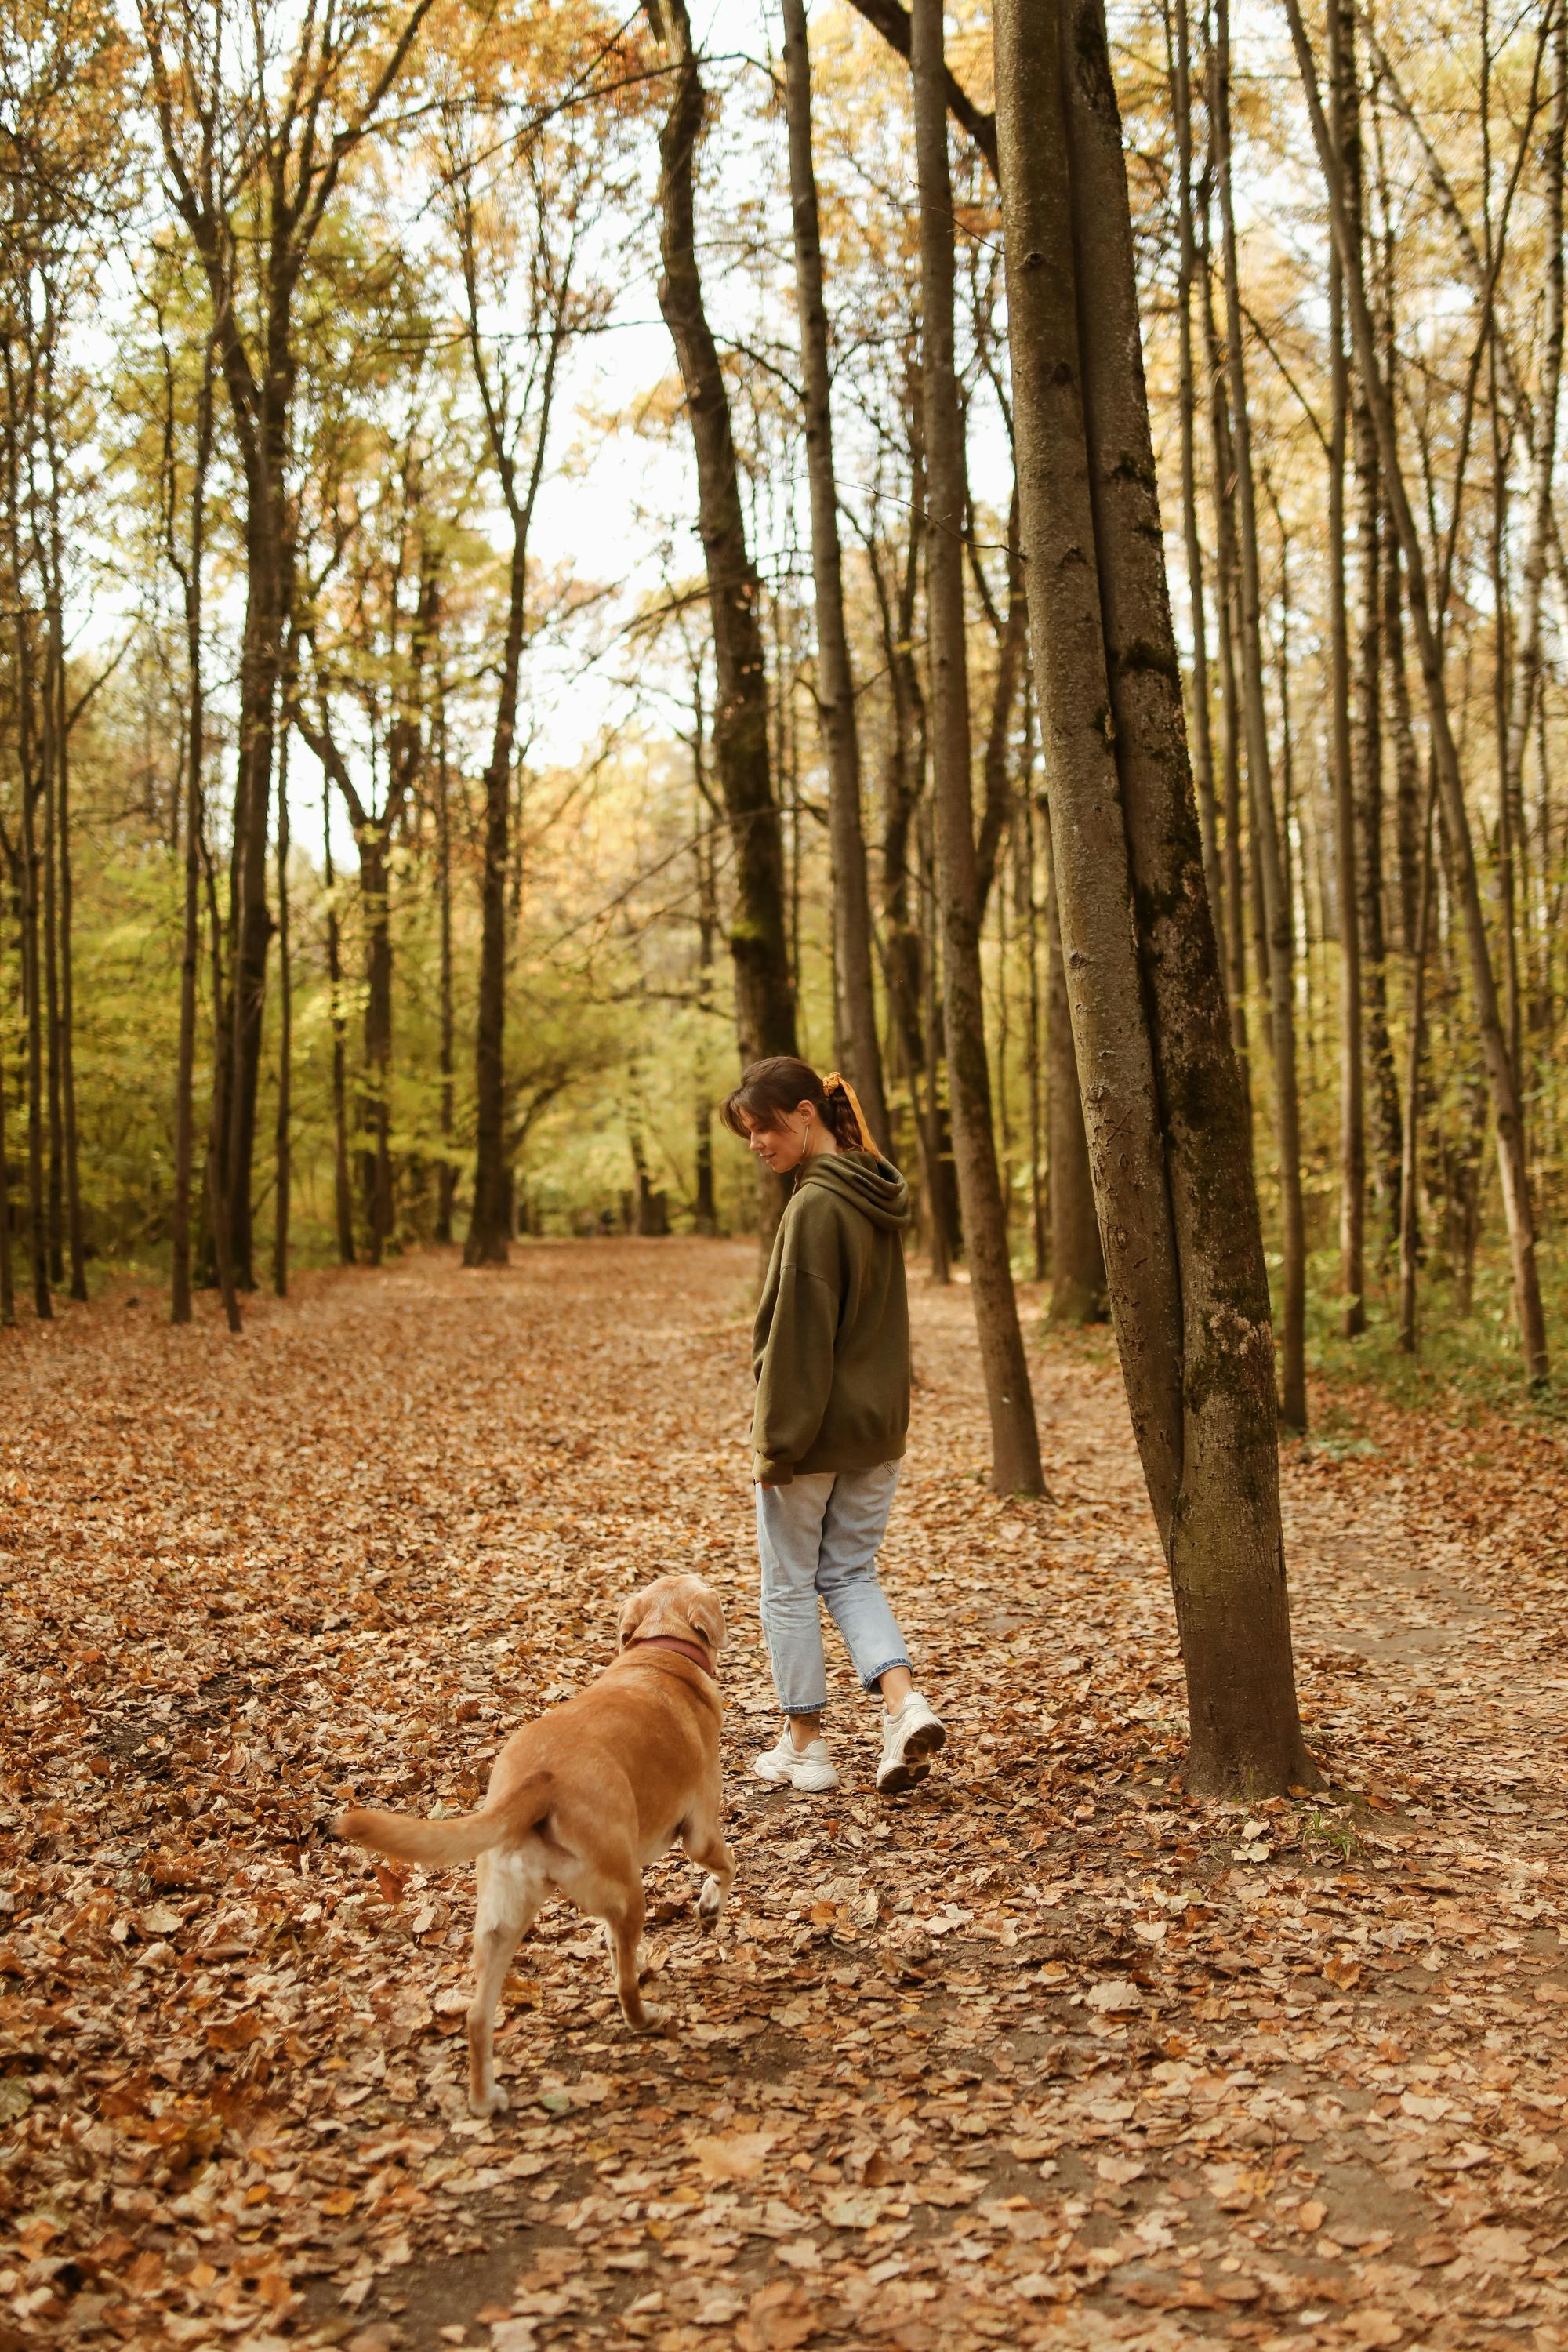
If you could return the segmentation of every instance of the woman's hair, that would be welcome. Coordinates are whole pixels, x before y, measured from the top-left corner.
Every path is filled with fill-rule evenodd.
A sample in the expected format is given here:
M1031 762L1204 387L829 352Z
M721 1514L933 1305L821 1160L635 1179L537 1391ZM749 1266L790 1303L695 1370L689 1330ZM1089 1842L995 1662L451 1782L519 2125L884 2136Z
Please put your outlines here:
M842 1149L865 1148L855 1104L841 1080L827 1085L807 1063L793 1055L776 1055L753 1063L745 1069L741 1083L721 1105L721 1118L730 1130L743 1139L754 1129L769 1130L776 1129L804 1103L810 1103Z

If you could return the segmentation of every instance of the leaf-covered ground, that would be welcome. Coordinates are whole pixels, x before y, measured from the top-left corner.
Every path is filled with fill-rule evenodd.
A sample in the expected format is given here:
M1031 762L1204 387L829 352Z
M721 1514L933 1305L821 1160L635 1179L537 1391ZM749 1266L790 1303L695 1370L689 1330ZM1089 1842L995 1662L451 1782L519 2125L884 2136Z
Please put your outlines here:
M1054 1501L1020 1507L989 1496L966 1293L917 1294L917 1421L886 1563L926 1685L955 1733L944 1768L910 1798L875 1800L873 1719L838 1664L833 1694L842 1792L798 1800L748 1780L747 1757L773 1736L749 1544L747 1246L674 1241L531 1247L509 1274L472 1276L434 1255L253 1306L245 1339L166 1328L162 1298L126 1295L0 1340L0 1618L7 1647L0 1890L0 2352L32 2342L545 2347L1129 2345L1562 2346L1568 1952L1558 1941L1564 1879L1565 1462L1558 1444L1497 1425L1461 1433L1361 1396L1286 1467L1300 1665L1310 1732L1339 1795L1250 1810L1184 1803L1171 1614L1107 1342L1035 1339ZM518 1955L500 2049L514 2113L478 2126L459 2092L471 1875L398 1879L324 1832L347 1795L421 1810L472 1804L507 1727L580 1685L611 1655L616 1601L637 1580L691 1565L716 1581L731 1612L726 1741L738 1896L716 1943L698 1931L689 1865L656 1872L649 1955L667 2032L640 2042L620 2029L595 1929L557 1906Z

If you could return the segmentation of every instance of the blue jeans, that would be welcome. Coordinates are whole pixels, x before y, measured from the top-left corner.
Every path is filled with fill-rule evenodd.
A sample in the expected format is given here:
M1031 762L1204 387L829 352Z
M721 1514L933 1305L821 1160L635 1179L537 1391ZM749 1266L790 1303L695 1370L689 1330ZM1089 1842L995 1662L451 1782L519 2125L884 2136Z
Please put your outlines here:
M757 1533L761 1567L761 1612L777 1696L786 1715L814 1715L826 1706L826 1687L819 1601L826 1602L843 1637L864 1689L874 1690L884 1672L910 1663L901 1633L878 1579L876 1563L900 1469L895 1461L868 1469L796 1476L784 1486L756 1488Z

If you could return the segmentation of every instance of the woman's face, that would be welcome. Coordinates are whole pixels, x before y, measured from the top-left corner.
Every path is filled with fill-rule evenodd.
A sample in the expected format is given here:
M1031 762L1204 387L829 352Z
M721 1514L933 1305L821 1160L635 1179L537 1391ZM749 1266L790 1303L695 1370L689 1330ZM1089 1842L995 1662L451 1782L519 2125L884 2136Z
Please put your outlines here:
M777 1124L765 1128L756 1124L749 1127L747 1138L749 1151L779 1176L794 1171L820 1140L819 1122L812 1104L803 1101L794 1113L782 1114Z

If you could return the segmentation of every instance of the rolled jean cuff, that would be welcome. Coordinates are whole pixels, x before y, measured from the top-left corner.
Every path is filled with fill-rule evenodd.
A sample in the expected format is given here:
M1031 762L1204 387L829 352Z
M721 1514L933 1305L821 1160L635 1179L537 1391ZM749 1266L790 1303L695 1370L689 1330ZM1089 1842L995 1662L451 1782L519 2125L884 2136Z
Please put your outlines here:
M900 1654L890 1658L874 1671L862 1678L862 1687L868 1693L877 1691L883 1675L899 1667L912 1673L910 1663L905 1655Z
M796 1705L781 1703L781 1711L787 1717L821 1717L826 1710L826 1694L823 1699L811 1705Z

